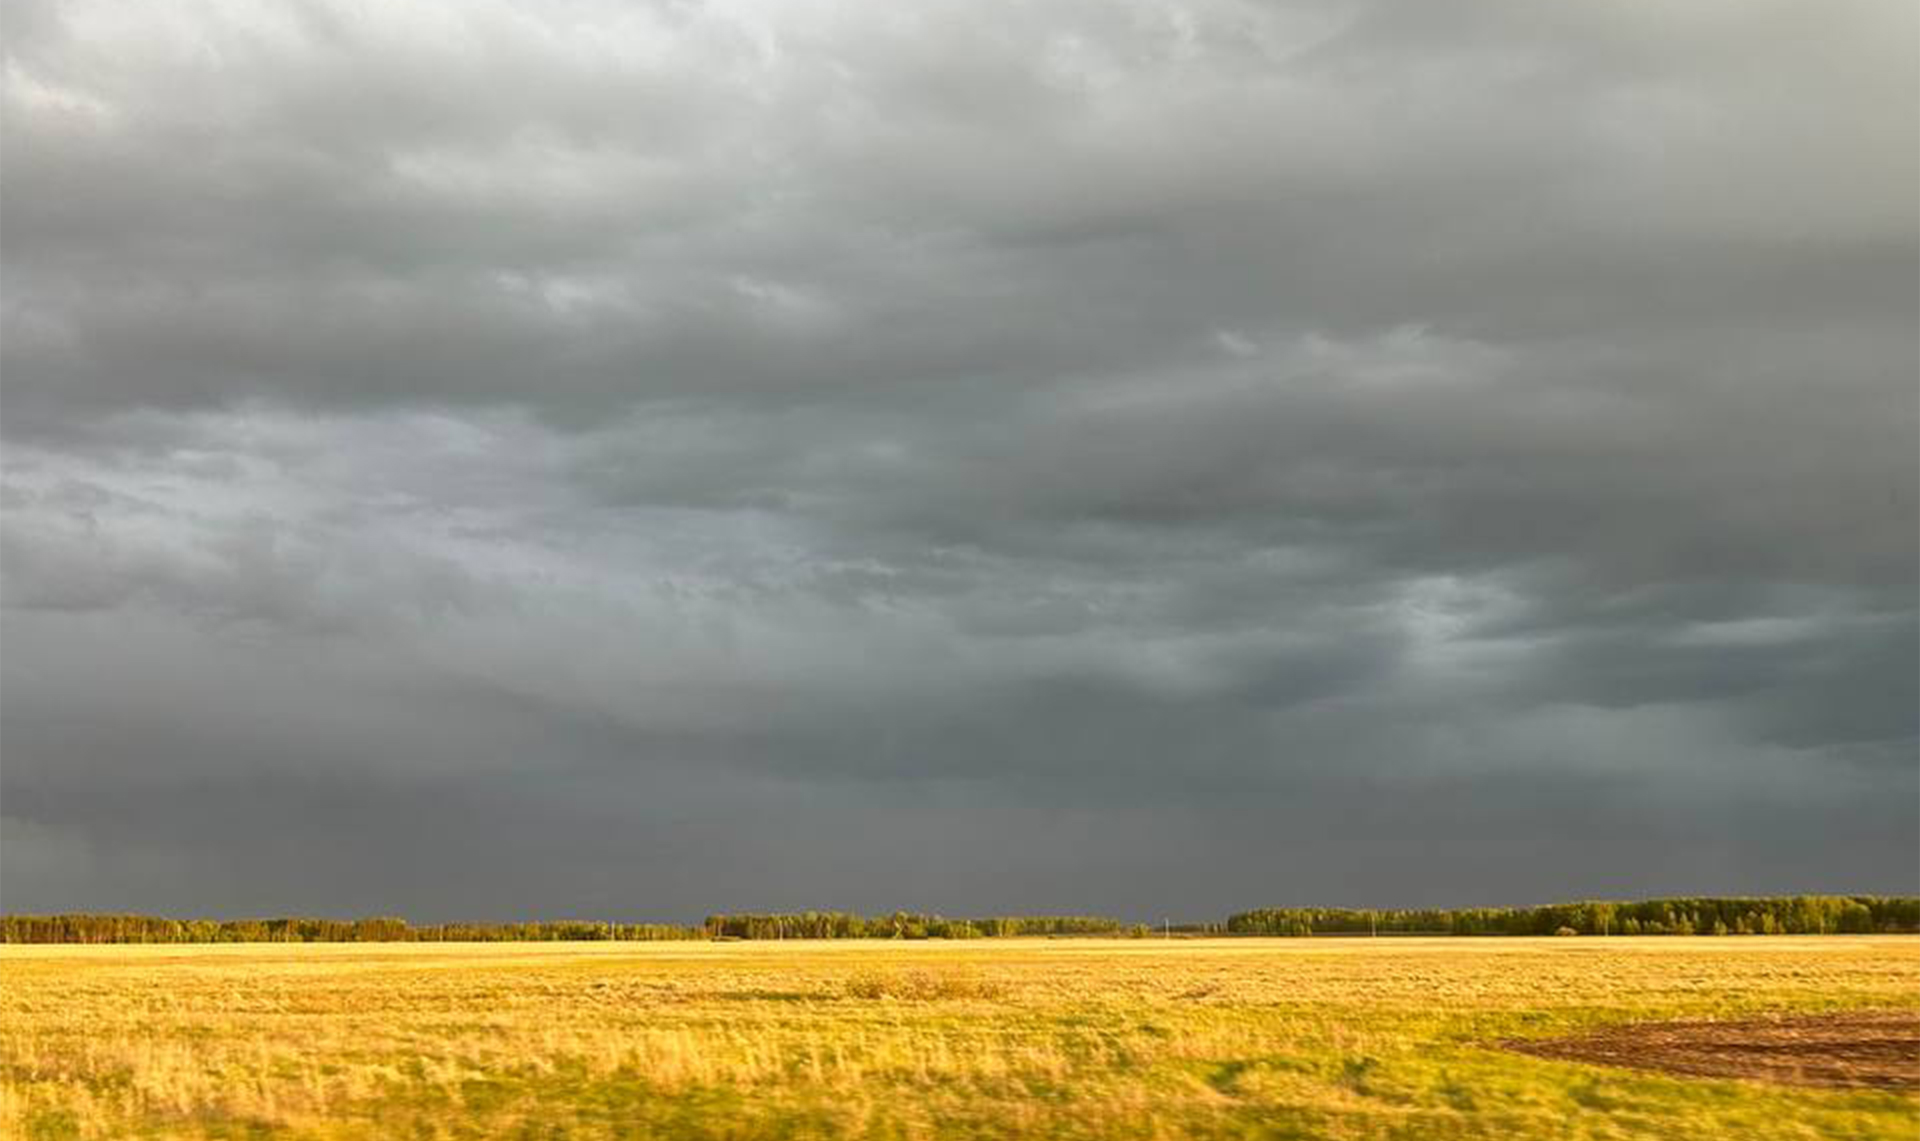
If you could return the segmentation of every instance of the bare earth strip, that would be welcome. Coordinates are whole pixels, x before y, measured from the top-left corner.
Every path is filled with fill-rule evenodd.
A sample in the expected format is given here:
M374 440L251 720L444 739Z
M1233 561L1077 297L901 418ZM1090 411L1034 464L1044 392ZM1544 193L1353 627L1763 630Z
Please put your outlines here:
M1751 1079L1792 1085L1850 1088L1920 1089L1920 1014L1908 1011L1864 1011L1827 1015L1738 1020L1634 1023L1593 1034L1558 1039L1508 1041L1509 1049L1541 1057L1622 1066L1694 1076Z

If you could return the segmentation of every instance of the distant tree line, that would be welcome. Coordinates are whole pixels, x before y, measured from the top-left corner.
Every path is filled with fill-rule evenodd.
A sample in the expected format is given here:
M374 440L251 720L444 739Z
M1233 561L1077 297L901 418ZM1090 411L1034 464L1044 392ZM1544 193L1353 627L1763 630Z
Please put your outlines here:
M703 929L712 938L757 939L817 938L823 939L897 938L902 939L961 939L1016 936L1119 935L1134 933L1130 927L1110 918L1083 916L1009 916L978 918L948 918L937 915L902 912L869 918L850 913L810 911L798 913L750 913L716 914L708 917Z
M574 921L413 926L401 918L188 920L132 915L70 914L44 916L0 916L0 943L227 943L653 941L725 939L959 939L1028 936L1125 936L1226 934L1272 936L1353 935L1682 935L1920 933L1920 897L1842 896L1664 898L1630 902L1594 901L1519 908L1385 909L1268 908L1233 914L1225 922L1151 926L1092 916L1008 916L958 919L906 911L871 917L842 912L714 914L698 927L665 924Z
M182 920L136 915L67 914L46 916L0 916L0 943L160 943L462 942L645 941L706 939L708 934L701 928L675 925L572 921L495 924L449 924L414 926L401 918L381 917L350 920L295 918L228 920Z
M1516 935L1629 935L1828 934L1920 931L1920 897L1838 896L1795 896L1791 897L1677 897L1628 902L1583 902L1519 908L1417 909L1368 910L1299 908L1270 908L1238 913L1227 918L1227 932L1236 934L1290 936L1376 934Z

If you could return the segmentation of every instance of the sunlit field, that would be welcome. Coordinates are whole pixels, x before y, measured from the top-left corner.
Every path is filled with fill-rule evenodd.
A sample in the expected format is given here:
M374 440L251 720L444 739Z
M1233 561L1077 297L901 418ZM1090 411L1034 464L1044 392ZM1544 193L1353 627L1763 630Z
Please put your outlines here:
M1039 1137L1914 1138L1920 1100L1911 1089L1844 1089L1682 1076L1528 1056L1501 1045L1648 1019L1727 1019L1788 1012L1920 1010L1920 938L1689 938L1016 940L966 942L0 947L0 1136L34 1138L479 1138Z

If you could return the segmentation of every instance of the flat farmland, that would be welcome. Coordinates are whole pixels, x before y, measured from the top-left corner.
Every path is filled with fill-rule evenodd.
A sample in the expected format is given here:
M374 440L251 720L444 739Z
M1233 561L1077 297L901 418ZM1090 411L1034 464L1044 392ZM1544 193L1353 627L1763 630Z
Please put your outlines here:
M1913 1028L1920 1020L1920 938L1728 938L1053 940L677 943L0 946L0 1136L32 1138L1008 1138L1913 1138L1920 1113Z

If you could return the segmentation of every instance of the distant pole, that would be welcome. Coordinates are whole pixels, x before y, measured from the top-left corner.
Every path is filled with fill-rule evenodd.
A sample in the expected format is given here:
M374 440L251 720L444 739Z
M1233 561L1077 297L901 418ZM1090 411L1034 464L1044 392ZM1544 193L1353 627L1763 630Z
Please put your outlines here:
M1163 917L1163 935L1165 939L1170 940L1170 919Z

